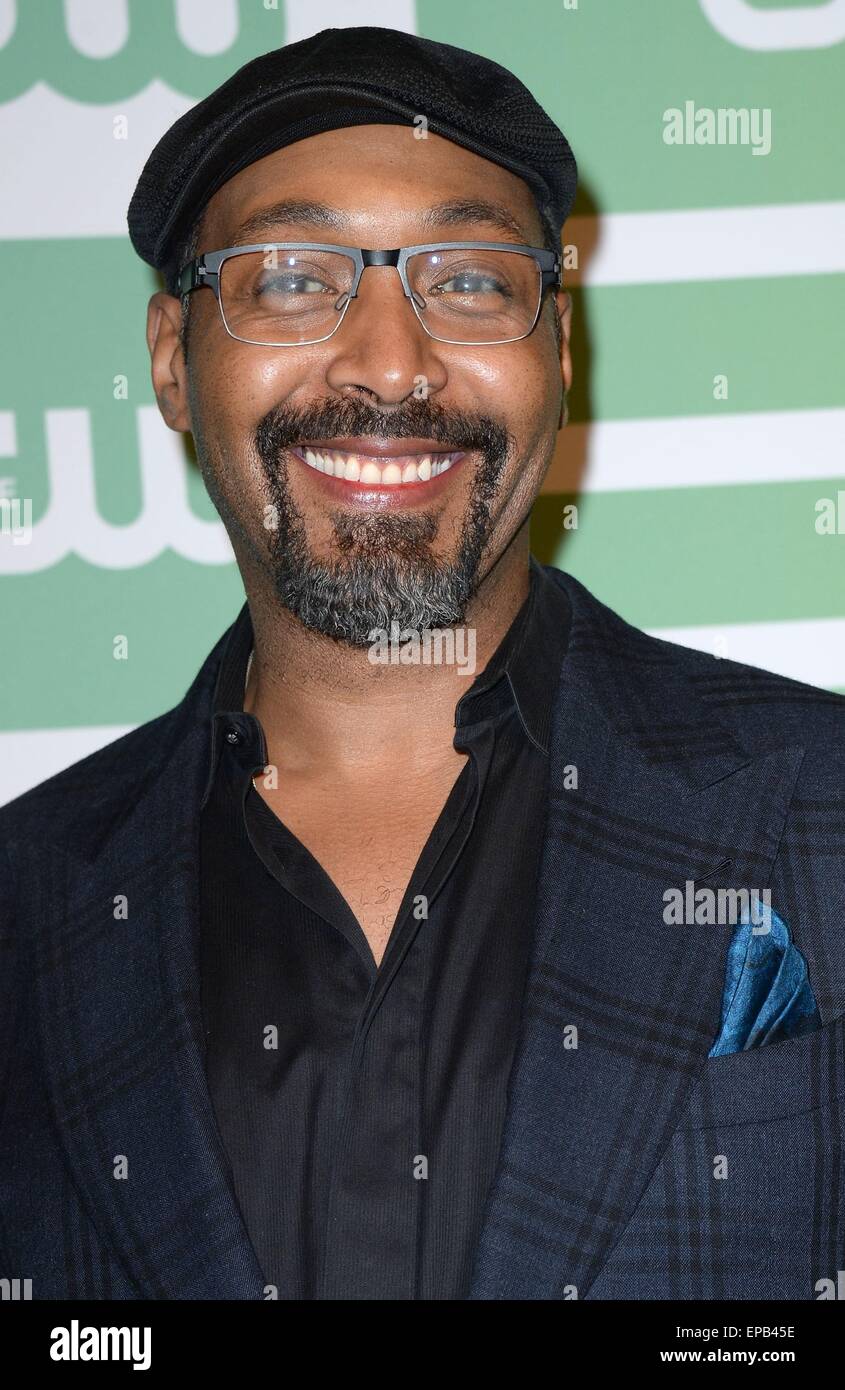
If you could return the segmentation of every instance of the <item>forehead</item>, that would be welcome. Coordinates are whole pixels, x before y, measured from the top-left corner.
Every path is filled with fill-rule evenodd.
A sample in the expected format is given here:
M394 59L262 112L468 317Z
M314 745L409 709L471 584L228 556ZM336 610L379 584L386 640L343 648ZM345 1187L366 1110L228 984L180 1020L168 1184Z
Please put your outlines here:
M329 131L304 139L255 161L228 181L209 201L202 219L200 250L250 240L270 239L272 229L261 225L262 214L274 205L321 204L333 211L334 231L345 230L363 245L401 244L426 212L445 204L464 204L475 211L464 219L468 235L481 239L538 240L541 225L534 196L525 181L501 166L431 132L419 139L410 125L367 125ZM485 206L501 214L498 227L491 216L485 237L481 237ZM461 218L452 216L450 236L458 236ZM309 219L297 217L298 232ZM318 218L313 225L327 227L327 222ZM248 237L239 233L251 225Z

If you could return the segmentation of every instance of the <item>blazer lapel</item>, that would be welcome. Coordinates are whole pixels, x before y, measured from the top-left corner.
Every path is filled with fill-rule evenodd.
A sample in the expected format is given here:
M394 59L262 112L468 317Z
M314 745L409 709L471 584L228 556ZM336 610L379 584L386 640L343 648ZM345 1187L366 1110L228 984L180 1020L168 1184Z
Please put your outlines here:
M265 1282L239 1213L204 1074L198 976L199 807L209 751L207 725L211 691L225 634L177 709L111 747L115 792L102 796L107 777L100 762L93 800L80 772L80 818L85 831L51 873L31 876L42 884L36 909L40 1032L53 1112L69 1166L93 1225L124 1267L142 1299L261 1299ZM99 847L91 859L90 844L99 837Z
M572 624L552 732L549 807L544 839L532 954L498 1167L490 1193L469 1298L551 1299L584 1298L627 1224L676 1126L689 1091L717 1035L730 926L665 923L665 891L671 889L766 887L803 751L800 747L756 758L748 755L718 721L706 681L685 675L671 649L628 626L571 577L552 570L572 601Z

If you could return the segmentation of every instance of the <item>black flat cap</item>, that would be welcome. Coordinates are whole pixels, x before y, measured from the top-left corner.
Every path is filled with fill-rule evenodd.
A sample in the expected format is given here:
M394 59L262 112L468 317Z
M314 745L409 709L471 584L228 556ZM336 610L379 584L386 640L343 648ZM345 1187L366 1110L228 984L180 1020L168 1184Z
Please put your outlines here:
M499 64L463 49L385 28L354 27L324 30L314 36L256 57L176 121L155 146L141 173L127 212L130 238L141 259L163 272L169 291L174 292L179 246L213 194L239 170L277 149L329 129L371 123L410 124L424 115L428 129L510 170L529 183L541 211L559 232L573 204L577 177L576 162L566 138L521 81Z

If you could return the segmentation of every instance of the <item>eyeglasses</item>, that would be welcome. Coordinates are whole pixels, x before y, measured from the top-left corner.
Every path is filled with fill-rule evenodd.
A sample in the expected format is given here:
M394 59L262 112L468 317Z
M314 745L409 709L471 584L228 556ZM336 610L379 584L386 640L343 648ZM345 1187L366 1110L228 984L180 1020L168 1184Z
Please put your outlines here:
M214 290L227 334L239 341L269 347L298 346L326 341L336 331L358 291L365 266L394 266L418 320L431 338L445 343L487 345L513 342L528 336L536 325L546 289L561 285L561 259L554 250L495 242L446 242L383 251L314 243L270 243L228 248L201 255L184 266L177 277L180 297L204 285Z

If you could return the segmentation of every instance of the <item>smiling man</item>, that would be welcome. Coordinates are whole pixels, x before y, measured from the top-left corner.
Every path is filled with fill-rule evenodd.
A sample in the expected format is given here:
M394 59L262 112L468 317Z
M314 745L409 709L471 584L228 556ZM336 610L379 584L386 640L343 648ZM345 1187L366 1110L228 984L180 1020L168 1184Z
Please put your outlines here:
M842 698L658 641L628 626L571 577L531 557L528 518L565 422L571 302L560 281L560 235L575 193L576 167L567 140L514 75L478 55L383 29L330 30L253 61L168 130L145 166L128 214L134 248L166 278L146 318L154 391L166 424L193 436L203 476L233 544L247 600L177 707L11 804L0 815L7 869L0 879L9 951L0 1143L5 1273L33 1278L34 1297L219 1299L810 1298L835 1274L845 1209L835 1136L844 1065L843 880L829 851L841 804ZM476 670L448 657L459 646L413 639L471 631ZM394 661L371 659L385 632L410 643ZM727 917L725 903L764 901L766 910ZM777 1259L760 1209L778 1211Z

